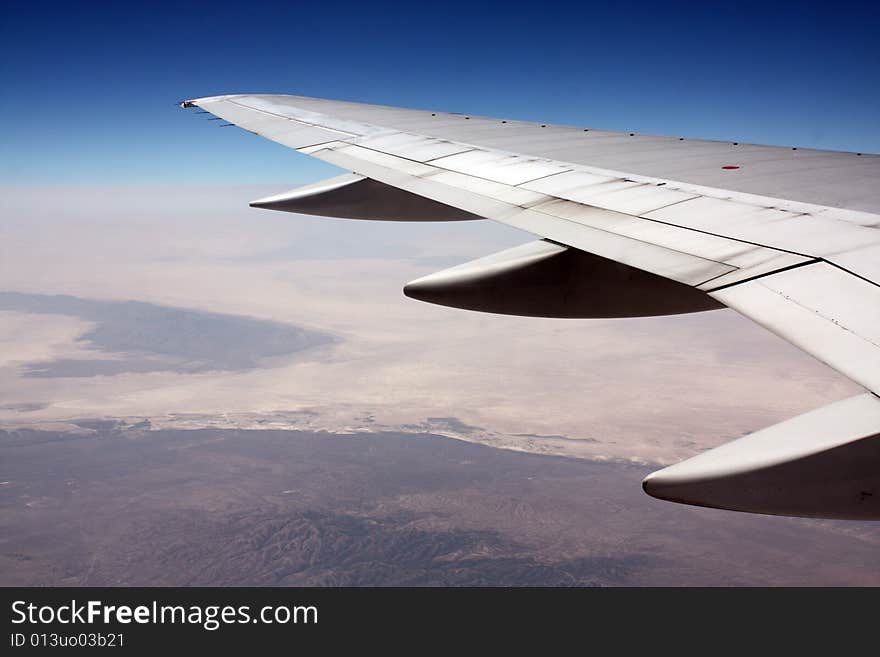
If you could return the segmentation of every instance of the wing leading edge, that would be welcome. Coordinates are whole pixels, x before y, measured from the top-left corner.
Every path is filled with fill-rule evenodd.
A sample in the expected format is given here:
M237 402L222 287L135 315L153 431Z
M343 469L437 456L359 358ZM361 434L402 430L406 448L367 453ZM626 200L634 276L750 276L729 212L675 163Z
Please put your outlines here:
M744 448L739 440L648 477L645 490L662 499L762 513L880 519L880 481L863 470L880 471L880 235L880 156L632 135L291 96L239 95L185 100L249 131L354 172L358 176L263 200L263 206L294 211L305 203L316 214L373 218L437 220L486 217L534 233L545 241L490 257L415 282L406 288L409 296L460 307L513 314L576 317L663 314L664 303L645 304L640 299L662 296L676 313L730 306L868 388L869 394L829 406L750 436ZM815 477L834 482L817 486ZM823 475L822 463L834 468Z

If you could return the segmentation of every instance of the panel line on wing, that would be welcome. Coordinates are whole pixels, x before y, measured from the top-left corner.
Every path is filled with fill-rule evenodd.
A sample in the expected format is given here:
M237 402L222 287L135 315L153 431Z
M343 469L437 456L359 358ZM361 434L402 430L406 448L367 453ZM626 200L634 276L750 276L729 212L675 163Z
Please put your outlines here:
M228 99L224 101L242 108L252 111L261 113L294 123L305 125L312 127L335 132L351 137L355 137L362 136L356 133L329 127L326 125L307 121L300 118L295 118L269 111L265 109L256 107Z
M705 292L710 293L720 291L735 286L751 282L769 276L805 266L814 264L824 262L820 257L811 259L796 263L770 271L762 273L746 278L712 288L704 289ZM724 277L727 274L723 274L716 278ZM705 285L708 281L701 285Z
M830 265L847 273L859 279L878 287L880 287L880 282L872 280L852 270L842 266L833 261L822 258L822 260Z

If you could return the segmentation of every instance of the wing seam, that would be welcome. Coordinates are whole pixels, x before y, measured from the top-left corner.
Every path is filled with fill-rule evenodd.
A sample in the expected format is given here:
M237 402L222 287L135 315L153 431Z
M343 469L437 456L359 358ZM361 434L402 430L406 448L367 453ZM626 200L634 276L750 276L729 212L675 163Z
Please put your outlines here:
M765 277L813 264L824 262L821 258L813 258L813 259L797 263L771 271L762 273L757 275L705 290L706 293L711 293L719 291L739 285L755 281Z
M359 134L310 122L300 119L293 118L241 103L235 101L227 98L226 102L248 110L261 113L291 122L323 130L335 132L355 138L364 136Z

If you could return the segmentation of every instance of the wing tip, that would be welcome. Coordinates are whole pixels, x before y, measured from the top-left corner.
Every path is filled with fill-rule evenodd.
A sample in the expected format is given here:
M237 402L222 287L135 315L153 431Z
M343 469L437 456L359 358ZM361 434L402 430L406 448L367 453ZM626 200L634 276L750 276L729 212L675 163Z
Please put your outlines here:
M245 94L225 94L227 95L222 95L194 98L181 101L177 103L180 107L185 109L194 107L198 107L206 103L221 101L242 96Z

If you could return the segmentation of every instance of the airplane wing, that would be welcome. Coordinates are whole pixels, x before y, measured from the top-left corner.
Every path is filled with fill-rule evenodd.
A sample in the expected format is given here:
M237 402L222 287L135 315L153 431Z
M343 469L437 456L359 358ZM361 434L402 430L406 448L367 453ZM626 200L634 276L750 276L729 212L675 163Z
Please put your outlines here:
M683 503L761 513L815 517L880 519L880 252L880 156L625 133L284 95L226 95L183 101L182 107L197 107L242 128L348 170L353 173L251 203L256 207L364 219L436 221L488 218L535 234L539 240L415 280L404 288L407 295L440 304L489 312L552 317L630 317L702 311L726 306L738 311L859 383L867 392L781 423L649 475L642 484L650 495Z

